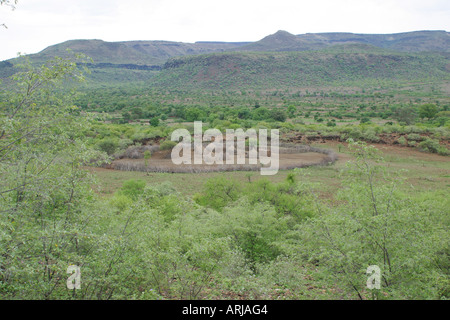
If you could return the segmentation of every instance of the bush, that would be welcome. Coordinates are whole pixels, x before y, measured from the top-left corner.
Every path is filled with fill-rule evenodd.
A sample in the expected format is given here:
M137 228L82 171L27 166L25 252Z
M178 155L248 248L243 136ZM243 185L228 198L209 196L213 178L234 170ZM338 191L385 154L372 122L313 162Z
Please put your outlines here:
M407 135L408 140L421 141L425 139L424 137L419 135L420 134L410 133L412 134L408 134L408 137Z
M440 148L440 145L438 141L436 140L431 139L427 138L426 140L418 144L419 149L426 152L437 153Z
M407 139L406 141L405 137L401 136L403 137L400 137L397 141L400 145L405 146L407 145Z
M363 140L371 142L378 142L380 139L377 135L374 129L372 128L370 128L368 129L362 133L361 138Z
M102 151L108 154L108 155L112 155L117 150L118 146L119 145L117 140L109 139L104 139L97 143L97 148Z
M133 141L130 139L120 139L118 143L118 147L120 150L124 150L129 146L133 144Z
M146 183L144 180L136 179L129 179L131 180L124 181L124 182L121 188L118 192L118 195L123 195L135 201L136 201L143 192L146 185Z
M112 206L116 208L120 212L122 212L126 210L132 203L132 199L131 199L127 196L123 194L117 194L113 196L110 201Z
M286 115L284 111L275 109L276 110L271 110L271 118L276 121L282 122L286 121L287 116Z
M194 199L197 203L214 209L220 211L226 206L230 203L234 202L240 197L241 193L241 189L238 181L224 178L225 177L216 177L208 180L205 184L202 193L195 195Z
M399 180L397 176L390 176L382 165L377 165L382 159L378 150L361 143L357 145L350 143L349 148L354 151L355 162L349 162L348 170L349 176L343 182L342 192L336 198L346 204L336 209L327 209L318 203L318 218L309 220L299 226L299 236L298 245L303 246L306 258L329 275L333 275L337 288L344 290L353 291L358 299L406 299L422 299L426 297L445 296L448 288L429 285L431 281L436 281L447 273L445 269L430 260L435 256L436 248L446 248L445 240L438 242L440 230L443 226L438 213L440 209L431 203L409 199L406 202L403 194L395 191ZM368 293L365 273L369 265L377 265L381 268L380 289ZM293 246L294 253L299 251Z
M163 141L160 145L160 150L170 150L177 145L177 142L169 140L167 140Z
M441 155L445 156L450 155L450 151L445 147L443 146L439 146L437 150L437 152L440 156Z
M233 241L245 255L251 264L270 261L276 258L282 252L277 245L277 240L283 233L286 227L282 219L277 218L277 214L273 208L266 204L250 204L245 198L232 206L225 208L221 216L217 222L217 232L222 236L233 235Z
M157 127L159 124L159 119L155 117L150 120L150 125L154 127Z

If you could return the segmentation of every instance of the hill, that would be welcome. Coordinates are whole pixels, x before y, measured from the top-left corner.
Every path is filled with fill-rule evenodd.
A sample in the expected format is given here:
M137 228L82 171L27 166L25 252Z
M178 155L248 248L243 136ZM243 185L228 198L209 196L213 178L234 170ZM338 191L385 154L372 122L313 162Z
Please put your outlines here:
M372 45L380 48L403 52L450 52L450 34L445 31L416 31L412 32L391 34L364 34L342 33L322 33L297 35L297 37L302 40L319 46L330 46L338 44L343 44L356 43Z
M235 48L247 44L236 42L204 42L188 43L164 41L138 41L108 42L101 40L93 39L95 40L71 40L58 44L50 46L38 53L27 56L33 64L40 64L56 56L63 57L67 57L71 55L68 50L77 53L82 53L92 58L93 62L87 65L92 72L88 77L92 85L117 84L125 82L139 82L146 81L152 78L157 71L161 70L162 65L170 58L176 56L203 54L214 52L221 52ZM19 59L16 58L0 62L0 78L4 78L13 74L17 71L14 65L18 63Z
M176 88L221 89L234 89L255 88L262 89L277 88L293 88L313 86L339 86L345 83L350 85L369 83L380 81L415 82L437 80L450 80L450 61L448 56L433 54L413 54L399 53L376 49L372 51L370 46L346 46L329 49L314 51L292 52L240 52L213 54L173 58L164 65L162 72L151 80L151 85Z
M38 53L28 56L35 62L43 62L55 56L63 57L68 56L67 48L74 52L86 54L94 60L94 67L98 64L124 64L140 66L161 66L171 57L177 56L201 54L226 51L243 45L246 43L208 42L187 43L164 41L136 41L108 42L101 40L94 39L92 40L71 40L58 44L50 46ZM16 59L12 59L8 61L13 61Z
M189 43L165 41L134 41L108 42L100 40L72 40L51 46L38 53L28 56L33 63L39 64L55 56L64 57L68 55L67 49L85 54L92 58L93 62L87 65L93 72L89 75L90 85L120 84L126 82L142 82L151 81L155 84L182 85L194 74L195 82L188 85L199 85L203 87L217 87L221 81L223 87L228 83L234 86L238 84L262 86L264 81L270 81L263 86L289 83L296 86L306 83L312 83L356 79L367 77L371 79L386 78L412 78L413 74L427 78L426 66L430 68L430 76L439 78L447 74L445 66L450 49L450 34L445 31L421 31L393 34L383 34L323 33L295 35L281 30L256 42L201 42ZM16 72L17 58L0 62L0 78L4 78ZM293 55L257 55L247 54L253 52L258 53L293 53ZM435 52L435 55L420 55L419 52ZM235 68L226 68L225 61ZM385 65L393 66L390 70L385 69ZM337 54L352 54L346 57ZM308 52L309 54L294 54ZM214 54L209 57L204 54ZM406 53L412 55L407 58ZM157 74L157 79L152 80Z
M292 34L286 31L280 30L275 33L267 36L260 40L256 42L250 43L241 47L232 49L234 51L258 51L262 52L283 51L302 51L318 49L327 47L328 44L317 41L312 41Z
M346 44L356 44L369 45L383 49L387 49L400 52L450 52L450 34L445 31L417 31L404 33L390 34L364 34L342 33L313 33L294 35L286 31L281 30L260 40L231 50L236 51L304 51L321 49Z

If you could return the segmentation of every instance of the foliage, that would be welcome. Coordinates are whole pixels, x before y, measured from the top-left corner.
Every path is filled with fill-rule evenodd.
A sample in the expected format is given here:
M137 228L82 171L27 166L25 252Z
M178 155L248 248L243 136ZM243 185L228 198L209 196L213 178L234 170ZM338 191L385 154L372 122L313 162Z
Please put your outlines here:
M98 158L99 154L87 148L84 138L80 132L90 126L89 118L80 116L79 110L66 100L69 95L55 95L53 90L64 80L72 78L82 79L74 61L57 58L38 68L33 68L28 64L24 65L24 70L14 76L15 89L0 93L6 97L1 105L0 130L0 195L1 226L0 241L1 258L0 263L0 293L3 297L19 299L29 298L38 299L48 299L52 297L62 297L69 298L72 294L62 285L66 269L70 263L85 264L89 259L89 249L93 234L93 227L90 222L94 215L85 210L92 206L93 195L90 186L92 182L91 177L81 167L93 159Z
M398 142L406 146L416 146L425 151L448 155L445 145L450 136L447 122L438 119L446 117L445 97L409 80L431 68L434 73L429 83L446 76L435 72L437 61L422 55L417 61L399 53L386 58L381 52L373 57L376 65L397 58L400 64L394 68L400 82L383 82L390 73L389 66L369 71L354 70L351 62L359 56L346 57L330 51L315 57L301 53L203 55L193 58L179 58L184 65L167 65L179 71L191 65L190 74L201 74L204 65L247 62L230 80L203 79L213 86L219 85L230 88L251 76L256 88L268 85L271 90L250 89L197 91L180 88L127 85L96 90L86 89L80 94L72 95L69 78L82 79L81 70L72 60L58 58L38 68L30 67L5 83L0 99L0 252L0 297L7 299L150 299L269 298L449 299L447 198L444 190L410 194L411 188L399 175L388 174L387 166L374 148L362 142L384 142L387 137L399 137ZM103 163L100 159L134 153L148 164L157 142L161 150L170 150L176 143L167 139L176 128L192 129L191 121L208 121L203 128L277 128L289 139L330 137L341 141L350 137L347 148L340 144L336 147L354 159L331 184L315 184L321 177L307 174L311 172L324 176L338 176L339 167L325 167L312 171L304 169L283 173L287 178L270 180L247 172L240 176L225 172L207 180L203 174L182 176L176 186L162 181L174 179L172 175L124 175L121 184L111 176L110 183L120 189L114 195L110 188L105 200L97 196L93 179L84 167ZM258 79L252 71L263 62L263 71L273 67L273 63L282 63L296 70L299 60L321 61L327 57L340 62L324 69L311 62L299 79L291 75L287 78L265 72L265 79ZM368 291L366 270L369 265L378 265L383 273L381 290ZM82 290L67 290L67 267L74 264L82 267ZM317 81L317 89L279 90L310 80ZM333 84L339 74L338 84L352 84L352 89L318 89L322 84ZM201 185L194 197L185 196L186 180ZM413 181L432 183L430 179L419 174L414 175ZM332 194L327 202L315 194L321 191ZM422 62L421 70L412 72L407 67ZM166 80L164 74L154 81L161 84ZM417 111L423 122L417 124ZM98 111L95 116L85 111Z
M163 141L160 145L160 150L171 150L177 143L177 142L169 140L167 140Z
M419 143L418 147L424 151L435 153L437 153L441 155L447 155L450 153L448 149L444 146L441 146L438 141L437 141L433 139L426 139L426 140Z
M146 182L142 180L138 180L133 179L125 181L124 181L122 186L120 190L118 192L119 195L122 195L127 197L134 201L138 199L141 194L143 193L146 183Z
M425 104L419 107L419 116L422 118L426 118L430 119L435 117L435 116L438 112L438 108L433 104Z
M422 298L431 295L438 296L436 288L427 285L430 280L438 270L433 268L430 258L436 248L432 243L441 222L435 223L413 202L404 199L404 196L396 191L400 180L387 174L383 168L376 164L382 160L373 147L369 147L362 143L351 143L350 147L357 159L349 168L356 178L347 181L346 188L341 193L341 198L347 204L335 210L318 205L319 216L298 229L304 235L300 238L307 244L309 257L326 270L327 276L333 277L340 287L346 286L361 299L408 298ZM382 269L382 284L381 289L370 294L365 287L365 271L369 265L377 265ZM312 242L311 238L318 239Z
M115 139L104 139L100 141L97 144L98 149L108 154L109 155L111 155L115 153L119 145L119 141L118 141Z

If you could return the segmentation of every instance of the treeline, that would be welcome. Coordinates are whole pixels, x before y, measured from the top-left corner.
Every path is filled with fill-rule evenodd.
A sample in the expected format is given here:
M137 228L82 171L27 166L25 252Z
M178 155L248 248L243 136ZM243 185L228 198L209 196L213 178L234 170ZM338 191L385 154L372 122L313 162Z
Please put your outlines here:
M107 88L95 90L87 90L77 96L76 102L83 110L90 111L113 113L120 116L116 118L123 123L139 119L149 119L155 117L160 119L173 118L183 121L204 120L212 114L216 113L221 120L243 119L284 121L288 119L295 122L313 120L318 123L322 122L332 126L337 122L358 120L362 123L366 123L372 120L391 120L406 125L418 123L431 123L436 126L444 126L449 119L448 114L450 106L447 99L430 99L429 93L423 93L421 97L398 97L392 93L379 93L373 90L364 90L358 93L352 92L346 93L302 90L298 91L283 91L263 92L257 91L191 92L180 90L163 90L138 86L116 88Z

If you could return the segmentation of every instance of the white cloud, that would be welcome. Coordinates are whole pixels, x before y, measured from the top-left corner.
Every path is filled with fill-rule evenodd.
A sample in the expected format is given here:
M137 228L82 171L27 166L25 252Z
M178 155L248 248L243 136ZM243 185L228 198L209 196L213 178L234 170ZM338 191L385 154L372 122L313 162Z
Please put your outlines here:
M450 2L441 0L326 0L304 1L279 0L275 1L259 0L230 0L226 1L202 0L131 0L125 1L109 0L19 0L16 11L12 11L4 6L0 7L0 23L5 22L9 29L0 29L0 60L14 57L17 51L32 53L39 51L50 45L71 39L102 39L108 41L131 40L166 40L190 42L207 40L230 41L255 41L280 29L296 34L312 32L392 33L419 30L450 30Z

